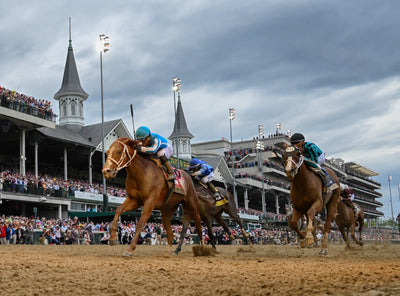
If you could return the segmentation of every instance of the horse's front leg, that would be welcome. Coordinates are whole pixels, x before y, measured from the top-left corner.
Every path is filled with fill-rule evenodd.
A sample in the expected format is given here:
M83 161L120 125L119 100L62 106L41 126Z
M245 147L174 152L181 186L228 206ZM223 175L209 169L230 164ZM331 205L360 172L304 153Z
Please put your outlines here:
M314 235L313 237L314 229L314 225L313 227L314 220L316 213L321 211L323 206L322 201L323 200L317 200L309 209L307 212L307 225L306 244L309 246L313 244L314 242Z
M296 210L294 208L292 214L290 221L289 220L289 225L298 235L300 239L300 245L303 249L305 246L304 241L305 235L306 237L305 232L300 231L300 229L298 223L299 220L302 216L303 215Z
M150 199L147 203L145 203L143 207L141 216L136 226L136 229L134 237L128 248L128 249L124 254L124 256L128 256L128 257L132 256L132 250L133 252L136 248L136 247L140 234L149 218L152 212L154 207L154 206Z
M119 220L121 215L125 212L133 210L138 208L138 205L137 200L132 198L128 196L123 203L117 209L115 213L115 215L110 227L111 232L109 241L111 246L117 244L117 224Z

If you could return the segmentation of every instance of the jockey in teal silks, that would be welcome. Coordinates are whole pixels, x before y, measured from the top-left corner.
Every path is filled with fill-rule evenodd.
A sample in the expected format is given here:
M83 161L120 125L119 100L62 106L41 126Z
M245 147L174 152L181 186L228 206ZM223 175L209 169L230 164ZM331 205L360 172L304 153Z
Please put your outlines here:
M332 178L321 165L325 162L325 156L322 150L315 144L310 142L306 142L304 137L301 133L296 133L291 136L290 140L291 144L295 146L301 150L303 155L306 159L308 165L312 167L315 172L321 177L323 181L323 185L327 193L339 187Z
M140 142L136 148L139 152L151 154L156 154L160 160L167 170L168 176L168 180L173 182L176 178L171 165L169 159L173 153L173 149L171 145L167 141L165 138L155 133L151 133L150 129L145 126L140 126L136 131L136 137Z

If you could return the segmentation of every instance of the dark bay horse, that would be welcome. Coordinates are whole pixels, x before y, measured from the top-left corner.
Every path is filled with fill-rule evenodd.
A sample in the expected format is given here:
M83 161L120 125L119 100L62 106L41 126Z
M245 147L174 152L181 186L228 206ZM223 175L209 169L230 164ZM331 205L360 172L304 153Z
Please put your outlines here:
M118 171L125 168L127 173L126 184L126 191L128 195L123 204L117 208L111 227L111 232L110 243L116 241L117 237L116 233L117 227L117 223L122 213L136 209L143 205L141 216L136 226L136 230L135 235L124 256L131 256L133 250L135 250L140 233L151 214L153 210L160 210L163 224L167 234L167 253L171 248L173 240L173 234L171 226L171 220L180 203L183 209L182 220L189 223L193 218L202 247L203 243L201 221L199 210L199 204L196 192L191 178L185 171L177 171L182 174L185 185L186 193L185 195L173 193L167 198L169 192L169 188L162 169L159 162L151 160L151 157L137 152L136 147L139 142L128 138L120 138L112 144L107 152L107 158L102 171L104 177L108 179L113 178L117 175Z
M357 219L355 219L353 209L340 198L339 197L337 208L337 214L335 218L335 221L339 229L348 248L351 248L350 243L348 237L349 230L352 238L357 244L361 246L363 245L362 238L362 233L364 222L364 213L360 206L355 203L353 203L359 210L357 215ZM358 226L359 238L356 237L355 232L357 226Z
M215 201L212 195L206 185L199 184L198 182L195 182L195 188L197 192L199 200L199 205L200 215L202 220L207 227L209 237L213 248L215 248L215 237L212 231L212 219L214 218L220 226L222 226L226 233L228 234L231 241L235 239L231 233L230 229L226 224L222 217L222 213L227 213L239 226L245 239L249 239L248 238L247 234L241 223L240 219L238 215L234 199L230 192L224 188L218 187L217 188L220 193L228 202L221 206L216 206ZM183 223L183 227L181 232L180 237L179 243L175 252L177 255L181 250L183 242L189 223Z
M398 229L400 233L400 213L399 213L396 219L396 220L398 223Z
M305 158L297 147L293 145L284 145L283 161L285 172L291 183L290 196L293 207L293 213L289 224L297 233L300 236L302 248L306 245L312 245L314 241L313 234L313 223L316 213L320 213L325 207L326 211L326 220L324 224L324 237L321 246L321 253L327 254L328 239L328 235L331 229L332 219L336 216L337 202L340 192L340 188L338 179L335 173L327 167L326 170L339 187L329 193L323 194L323 184L321 178L315 174L312 170L307 167L305 163ZM307 218L307 226L306 231L300 231L298 225L298 221L304 214Z

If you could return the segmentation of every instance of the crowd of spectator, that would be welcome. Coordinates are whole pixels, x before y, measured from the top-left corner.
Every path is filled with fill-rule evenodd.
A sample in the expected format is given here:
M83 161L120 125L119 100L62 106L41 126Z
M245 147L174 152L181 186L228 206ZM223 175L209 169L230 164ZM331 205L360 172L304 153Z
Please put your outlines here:
M93 193L97 194L102 193L103 187L101 183L97 183L89 184L85 179L71 178L68 180L64 180L64 178L60 176L50 176L46 174L36 177L33 173L28 172L24 175L19 174L16 170L7 169L7 170L0 170L0 190L11 192L42 195L44 196L65 197L72 197L76 191ZM112 196L125 197L126 193L125 189L121 186L109 184L106 189L108 194Z
M13 216L3 216L0 217L0 244L4 245L11 244L42 244L59 245L80 244L89 245L97 243L108 244L110 237L110 222L98 223L91 222L81 222L77 217L65 219L53 219ZM274 244L279 245L294 244L298 244L298 238L296 234L287 227L275 227L267 229L262 229L246 230L253 244ZM146 224L139 237L138 244L147 244L151 245L162 244L167 244L166 232L162 224L150 222ZM392 239L400 239L400 233L391 229L383 228L364 228L362 236L364 240L375 240L379 242L383 242ZM119 222L117 227L118 241L121 244L129 244L132 240L136 231L136 223L133 221ZM226 244L230 243L228 234L223 231L222 227L213 227L213 232L216 238L217 244ZM332 230L329 236L329 241L333 243L344 243L340 231ZM190 226L185 235L184 244L194 244L193 236L195 233L195 227ZM173 235L173 244L179 243L180 235L182 229L182 225L172 225ZM236 238L235 243L243 243L243 237L242 230L238 227L231 229L232 235ZM203 226L203 234L206 243L211 243L207 233L207 229ZM34 238L34 233L39 233L40 236L37 242ZM95 234L101 234L101 237L96 243ZM320 232L318 237L323 238Z
M55 121L56 116L53 112L51 106L51 102L44 99L35 99L34 97L23 94L21 94L14 90L10 90L4 87L0 86L0 105L7 108L42 118L51 121Z

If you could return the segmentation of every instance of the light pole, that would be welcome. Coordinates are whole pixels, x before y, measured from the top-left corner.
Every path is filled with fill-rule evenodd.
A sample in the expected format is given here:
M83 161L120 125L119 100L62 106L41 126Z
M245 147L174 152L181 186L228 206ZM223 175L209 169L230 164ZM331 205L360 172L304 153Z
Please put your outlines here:
M104 167L105 161L105 157L104 136L105 138L104 131L104 114L103 93L103 76L102 61L102 57L103 53L105 53L109 52L109 37L103 34L99 34L100 42L100 61L101 83L101 109L102 131L102 167ZM108 199L106 191L106 180L104 176L103 177L103 212L107 212L108 203Z
M236 187L235 177L235 173L234 158L232 150L233 150L233 146L232 129L232 120L234 120L236 116L236 110L232 108L229 109L230 128L230 141L231 139L230 147L231 153L232 167L233 185L233 190L234 200L237 208L238 206L238 201L236 191L235 185Z
M391 185L392 176L388 176L389 189L390 197L391 208L392 222L392 228L394 231L395 226L394 228L394 221L393 206L392 200Z
M174 108L175 124L174 128L176 152L177 160L177 169L180 169L179 158L179 140L177 134L178 125L177 118L177 110L175 93L178 92L178 102L180 99L180 93L181 81L179 78L175 77L172 78L173 85L172 90L173 88L174 100Z
M266 205L265 196L264 177L263 171L262 156L262 152L264 149L264 145L262 141L260 140L264 135L264 126L260 125L258 125L259 139L257 142L257 146L256 147L258 156L258 160L259 168L261 174L262 188L262 211L265 215L266 213Z

